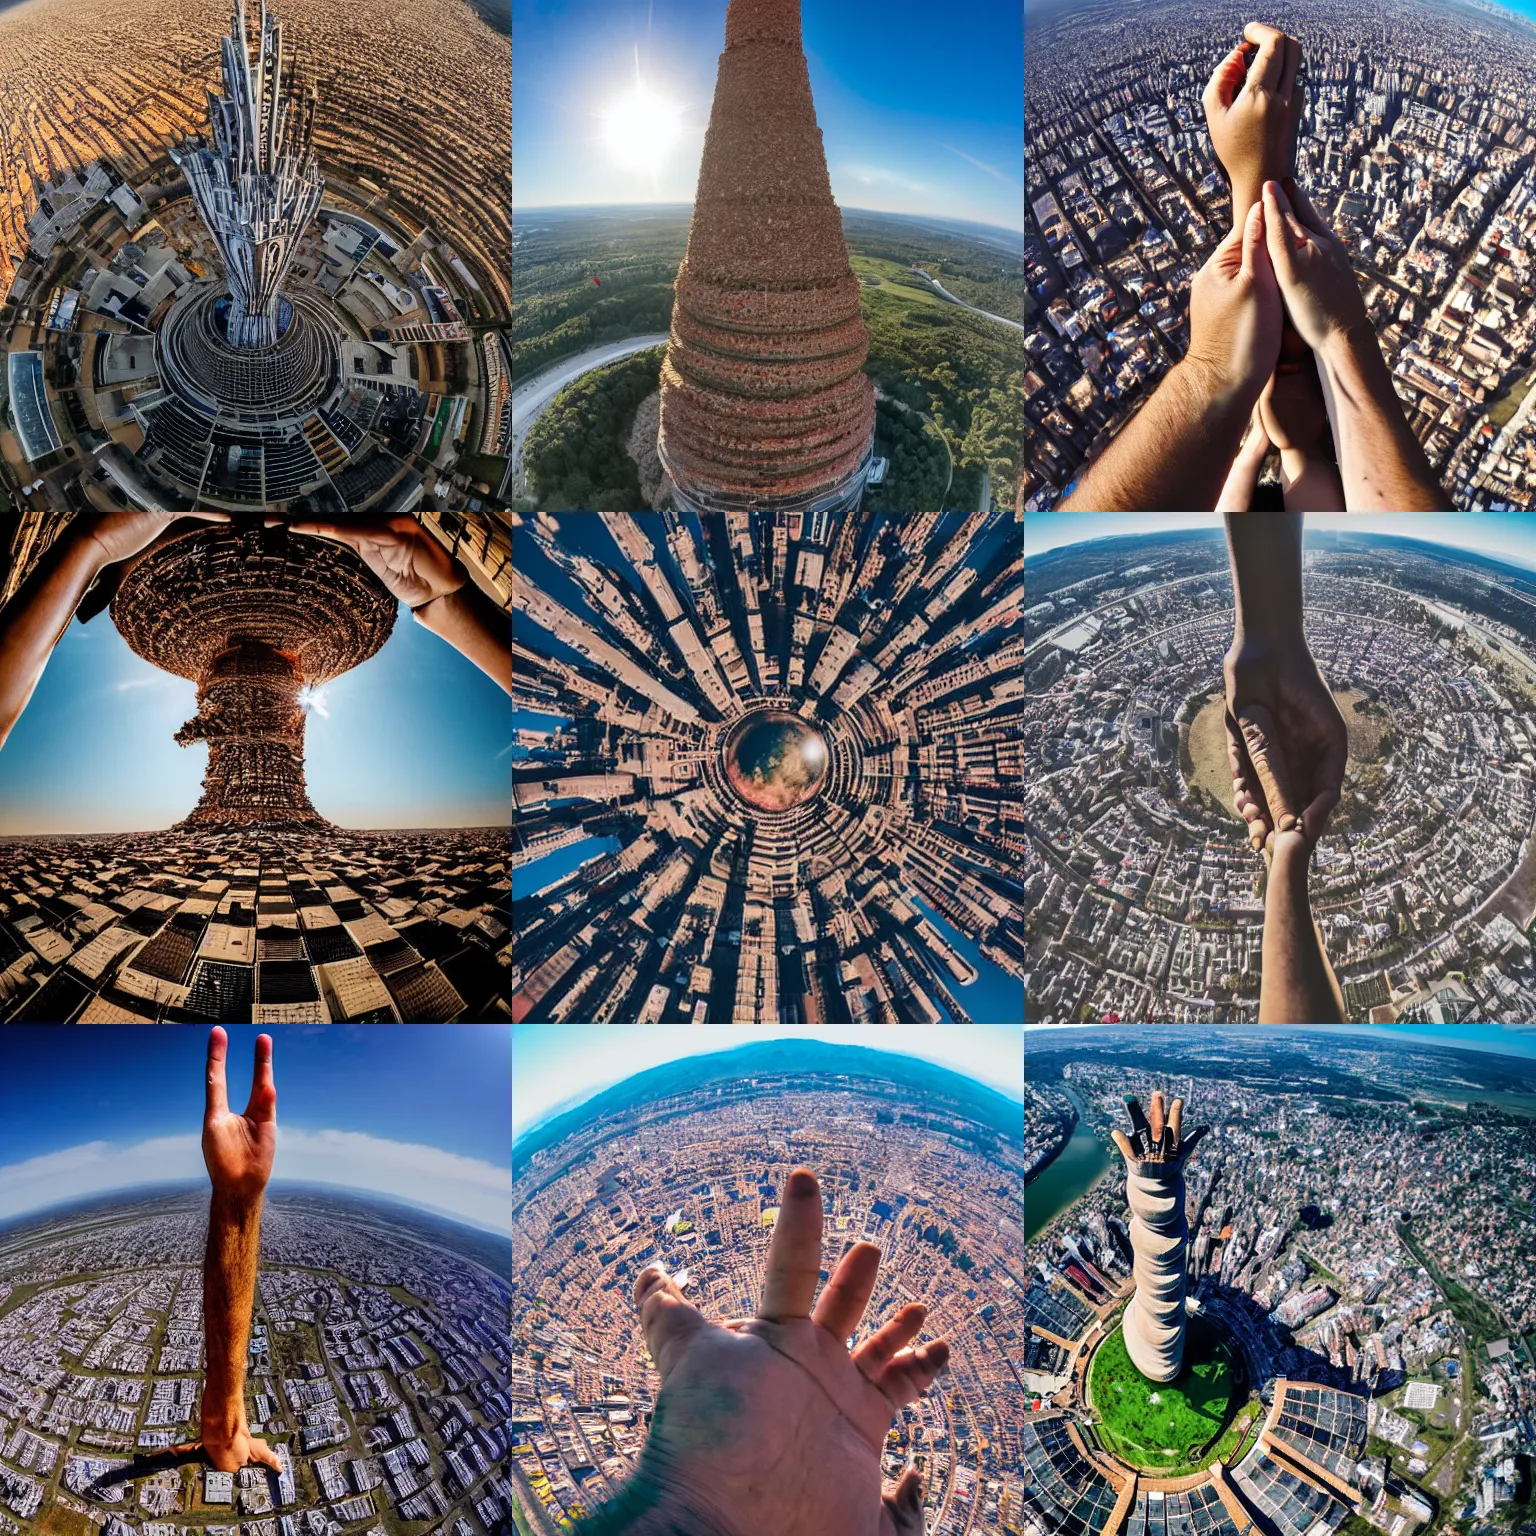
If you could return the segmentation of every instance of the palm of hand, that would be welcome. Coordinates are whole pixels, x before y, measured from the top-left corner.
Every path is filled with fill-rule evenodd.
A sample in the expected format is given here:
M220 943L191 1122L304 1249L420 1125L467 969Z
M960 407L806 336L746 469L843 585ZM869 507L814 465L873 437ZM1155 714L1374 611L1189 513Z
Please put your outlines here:
M948 1363L946 1344L908 1348L923 1324L924 1308L912 1303L849 1353L844 1341L857 1328L875 1284L880 1252L860 1243L845 1254L811 1314L820 1260L821 1204L814 1177L802 1171L790 1179L770 1248L759 1315L718 1325L707 1322L657 1268L644 1271L635 1284L647 1343L663 1384L640 1469L640 1481L673 1491L720 1530L739 1534L772 1528L776 1536L922 1536L921 1484L910 1471L895 1493L881 1497L880 1455L896 1409L920 1396Z
M1229 750L1237 812L1267 836L1285 810L1302 819L1308 840L1315 844L1340 796L1347 759L1348 737L1344 719L1304 642L1279 647L1246 642L1227 654L1225 665ZM1232 730L1233 719L1255 705L1268 712L1279 756L1279 783L1265 791L1247 745Z
M264 1188L270 1175L276 1148L276 1127L273 1121L259 1122L227 1110L205 1121L203 1136L204 1158L214 1187L236 1193L248 1193Z
M135 512L117 512L104 514L87 514L81 525L89 538L95 542L108 565L125 560L145 549L182 516L195 517L200 521L229 522L229 515L222 513L200 513L190 514Z
M463 586L465 578L453 560L429 533L410 516L398 516L377 523L346 524L300 521L291 525L291 533L321 538L350 546L397 599L413 609Z

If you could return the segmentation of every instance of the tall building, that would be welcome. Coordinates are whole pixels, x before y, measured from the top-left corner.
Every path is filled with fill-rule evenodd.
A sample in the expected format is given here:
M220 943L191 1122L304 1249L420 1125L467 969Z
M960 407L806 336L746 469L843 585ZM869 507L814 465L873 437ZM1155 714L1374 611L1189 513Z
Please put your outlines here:
M316 96L312 87L299 97L294 92L291 68L285 69L282 30L261 1L255 60L250 57L244 0L236 0L229 34L220 40L225 95L207 97L213 144L184 149L173 156L185 173L192 197L221 255L229 292L222 332L233 348L272 347L287 326L291 310L281 292L300 235L319 210L323 182L311 146Z
M373 656L392 632L398 605L349 548L289 535L286 528L204 526L151 547L127 572L112 602L113 620L130 647L152 664L198 683L198 712L176 735L182 745L206 740L209 752L202 799L183 827L324 828L329 825L308 800L304 771L305 718L300 695Z
M1186 1264L1189 1235L1185 1209L1184 1162L1207 1128L1199 1127L1182 1137L1183 1100L1175 1098L1165 1119L1163 1093L1152 1094L1150 1121L1135 1098L1125 1100L1133 1136L1116 1129L1112 1136L1126 1163L1128 1200L1133 1216L1130 1228L1136 1291L1121 1321L1128 1355L1144 1376L1155 1382L1173 1381L1182 1372L1186 1331Z
M828 174L801 39L799 0L729 0L725 40L701 165L687 251L678 274L670 338L661 376L659 454L681 503L699 512L760 508L812 511L855 508L862 493L872 448L875 413L873 383L863 372L869 340Z

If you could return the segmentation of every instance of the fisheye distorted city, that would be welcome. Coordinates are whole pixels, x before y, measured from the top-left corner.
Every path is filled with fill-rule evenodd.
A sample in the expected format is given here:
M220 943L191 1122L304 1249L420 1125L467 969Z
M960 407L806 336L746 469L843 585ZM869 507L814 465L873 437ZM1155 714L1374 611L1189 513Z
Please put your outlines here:
M1024 1536L1250 1536L1406 1536L1529 1532L1536 1390L1536 1246L1529 1203L1536 1170L1536 1067L1529 1041L1454 1028L1301 1031L1124 1026L1029 1034L1025 1099L1026 1214Z
M1531 85L1536 30L1524 12L1498 5L1391 0L1367 6L1300 3L1256 19L1278 22L1301 40L1306 94L1294 172L1320 213L1344 238L1406 417L1446 490L1460 507L1529 508L1536 499L1536 295L1529 262L1536 207ZM1189 281L1228 229L1230 197L1201 114L1201 93L1212 70L1257 14L1227 4L1150 1L1132 6L1030 4L1026 56L1026 268L1032 313L1027 316L1025 395L1026 506L1052 506L1091 453L1135 410L1189 344Z
M1232 589L1220 527L1164 532L1148 517L1144 533L1028 554L1024 647L1027 721L1025 896L1026 1016L1032 1022L1252 1022L1258 1015L1265 877L1235 812L1224 722L1222 659L1233 634ZM1338 977L1346 1016L1361 1023L1536 1019L1536 976L1529 933L1536 906L1536 577L1520 530L1505 556L1400 536L1410 517L1387 535L1336 525L1306 533L1304 622L1307 640L1348 728L1349 758L1341 803L1310 859L1311 909ZM1482 518L1465 521L1468 546L1487 531ZM1092 518L1071 525L1092 539Z
M1024 1380L1023 1166L1018 1088L1008 1097L924 1060L792 1038L671 1063L628 1080L521 1135L513 1153L512 1477L514 1501L552 1524L604 1505L633 1470L657 1404L657 1381L627 1295L644 1266L661 1262L708 1318L751 1316L785 1180L801 1164L818 1170L826 1214L823 1266L858 1240L879 1244L882 1262L869 1317L913 1301L927 1305L927 1332L951 1343L951 1371L930 1393L896 1412L881 1457L891 1482L914 1457L924 1469L926 1530L938 1536L1002 1536L1019 1531L1028 1500L1019 1448L1027 1401Z

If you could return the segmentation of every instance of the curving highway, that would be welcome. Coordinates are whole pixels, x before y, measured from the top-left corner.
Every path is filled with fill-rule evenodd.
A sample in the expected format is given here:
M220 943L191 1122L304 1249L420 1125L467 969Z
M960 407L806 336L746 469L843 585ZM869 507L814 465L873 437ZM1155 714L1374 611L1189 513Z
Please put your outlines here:
M931 275L919 268L913 268L914 273L921 275L947 300L973 312L995 320L1022 332L1024 328L1023 322L1010 319L979 308L960 299L946 289Z
M503 496L515 495L523 490L525 482L523 452L526 438L533 424L562 389L588 372L635 352L668 342L667 333L635 337L595 347L555 364L517 386L512 395L512 443L507 472L502 489Z

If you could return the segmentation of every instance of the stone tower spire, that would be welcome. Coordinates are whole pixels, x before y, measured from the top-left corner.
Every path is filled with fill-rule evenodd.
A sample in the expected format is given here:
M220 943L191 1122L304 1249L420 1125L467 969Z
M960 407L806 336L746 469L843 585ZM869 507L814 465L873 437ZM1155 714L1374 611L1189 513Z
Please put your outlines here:
M1136 1290L1121 1323L1129 1358L1147 1379L1160 1383L1172 1381L1182 1372L1187 1323L1186 1304L1186 1270L1189 1235L1185 1211L1185 1161L1207 1129L1201 1126L1184 1136L1182 1125L1183 1100L1175 1098L1165 1121L1163 1093L1152 1094L1150 1122L1134 1098L1125 1100L1133 1135L1115 1129L1112 1135L1127 1168L1127 1197L1133 1216L1130 1228Z
M869 341L830 183L801 41L799 0L731 0L686 255L678 274L672 329L661 381L660 457L682 499L699 511L747 507L814 508L857 505L872 441L874 420L873 384L862 371Z

